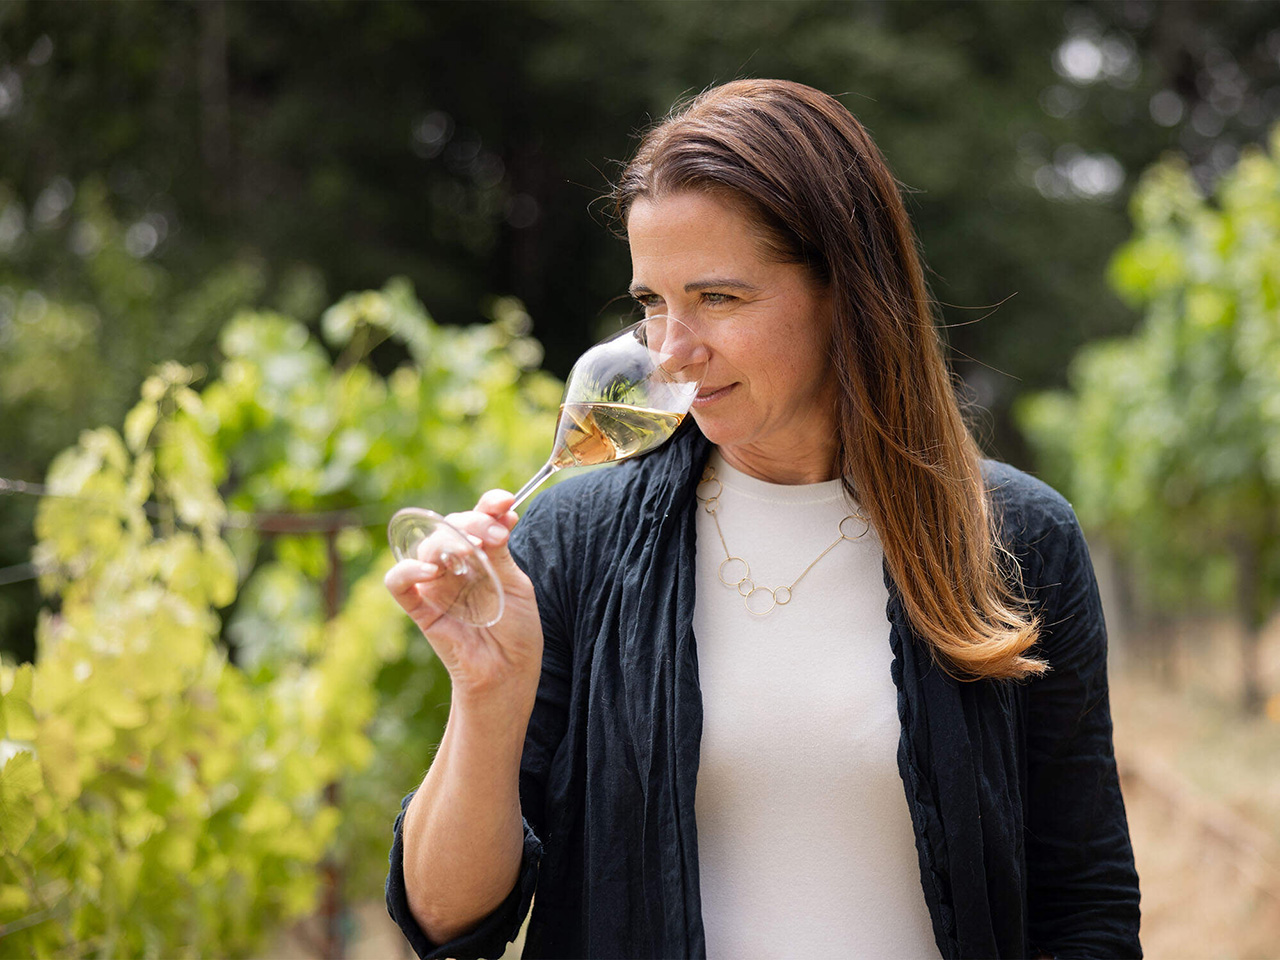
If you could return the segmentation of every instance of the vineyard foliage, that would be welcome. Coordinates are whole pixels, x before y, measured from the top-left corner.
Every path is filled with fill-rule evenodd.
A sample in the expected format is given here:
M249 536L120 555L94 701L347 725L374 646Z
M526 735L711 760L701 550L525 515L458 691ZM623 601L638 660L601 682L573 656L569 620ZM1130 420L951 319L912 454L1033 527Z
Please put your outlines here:
M1133 571L1140 597L1149 607L1173 611L1193 605L1229 608L1255 629L1280 601L1280 126L1271 134L1270 153L1252 148L1219 180L1211 197L1199 192L1187 168L1174 158L1156 165L1143 179L1132 201L1134 236L1114 257L1109 271L1114 288L1143 314L1132 337L1092 344L1078 356L1070 368L1071 391L1030 396L1021 404L1021 420L1052 479L1068 492L1085 524L1105 533Z
M37 516L36 562L47 604L40 614L35 664L0 667L0 954L34 956L232 956L250 953L284 922L315 909L322 861L338 864L349 897L374 897L384 874L390 821L400 795L422 776L448 707L447 677L381 585L390 558L382 531L392 509L411 502L460 509L488 486L516 486L539 466L547 452L561 385L537 369L542 354L518 302L495 300L490 322L463 329L435 326L404 281L350 296L323 314L323 345L304 325L278 313L243 312L223 328L217 376L170 362L149 377L120 431L98 427L55 458Z

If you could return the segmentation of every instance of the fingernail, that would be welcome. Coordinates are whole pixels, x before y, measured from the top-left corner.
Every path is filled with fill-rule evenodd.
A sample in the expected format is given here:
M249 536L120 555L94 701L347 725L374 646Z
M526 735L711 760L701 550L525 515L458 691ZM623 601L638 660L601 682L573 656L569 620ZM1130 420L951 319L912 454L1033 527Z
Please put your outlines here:
M486 539L491 543L495 544L499 542L506 536L507 532L505 527L497 523L489 524L489 526L485 532Z
M428 578L436 576L439 572L439 568L436 564L427 562L421 562L420 565L424 577Z

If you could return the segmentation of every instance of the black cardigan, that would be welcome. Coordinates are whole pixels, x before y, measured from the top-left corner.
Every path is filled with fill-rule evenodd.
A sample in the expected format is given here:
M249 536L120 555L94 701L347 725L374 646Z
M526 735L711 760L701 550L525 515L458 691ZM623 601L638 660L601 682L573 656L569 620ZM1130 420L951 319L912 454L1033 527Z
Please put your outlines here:
M693 622L696 486L710 446L690 422L669 444L647 457L570 480L541 493L513 534L512 551L535 585L545 639L542 676L523 754L519 786L526 836L520 878L507 900L473 932L443 945L429 942L409 913L404 886L401 816L396 820L386 893L389 910L420 957L498 957L517 931L537 887L524 957L704 957L694 805L702 715ZM1140 956L1138 885L1113 755L1107 686L1105 626L1087 547L1069 504L1048 486L1006 465L987 461L983 468L1002 526L1044 627L1039 649L1053 669L1037 680L958 682L932 664L926 646L914 635L888 572L887 632L902 728L897 759L915 832L923 890L942 957L1089 957Z

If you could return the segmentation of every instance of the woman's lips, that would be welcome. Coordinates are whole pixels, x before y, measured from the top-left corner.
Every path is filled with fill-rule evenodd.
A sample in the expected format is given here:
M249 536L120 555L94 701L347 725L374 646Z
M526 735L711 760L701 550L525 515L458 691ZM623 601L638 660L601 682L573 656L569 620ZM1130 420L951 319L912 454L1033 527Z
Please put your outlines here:
M702 389L694 400L692 406L696 408L704 407L716 402L728 394L737 384L729 384L729 385L709 390L705 388Z

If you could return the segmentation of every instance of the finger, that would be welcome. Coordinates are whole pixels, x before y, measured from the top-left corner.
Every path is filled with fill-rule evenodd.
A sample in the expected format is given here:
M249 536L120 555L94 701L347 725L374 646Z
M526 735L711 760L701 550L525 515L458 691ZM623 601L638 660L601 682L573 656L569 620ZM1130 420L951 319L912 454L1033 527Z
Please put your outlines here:
M509 588L515 578L524 578L523 572L515 562L508 549L510 531L517 519L509 512L498 519L478 510L449 515L446 520L465 535L479 539L478 547L483 551L497 576Z
M406 559L394 565L384 578L384 582L396 601L428 638L439 656L441 651L433 637L437 625L452 603L456 593L451 596L448 580L443 571L434 564L425 564L418 561ZM432 590L436 587L444 587L444 596L432 596Z
M478 510L447 515L446 519L448 523L471 540L473 544L484 549L488 552L491 548L505 545L511 529L506 523L490 514Z
M437 565L412 559L405 559L393 565L384 578L385 586L399 602L416 604L419 598L415 589L419 584L426 583L438 578L441 570Z
M504 517L507 513L512 512L512 505L514 501L514 495L507 491L500 489L492 489L482 495L476 505L476 511L485 513L496 519Z
M450 566L452 556L466 551L467 545L459 541L459 534L447 528L439 528L413 546L410 558L446 569ZM474 544L474 540L465 534L461 537L469 543Z
M496 488L485 492L480 498L475 509L490 516L496 521L506 527L508 532L512 530L519 519L513 508L515 498L513 494L500 488Z

